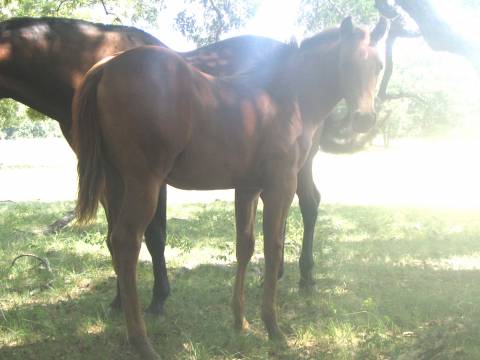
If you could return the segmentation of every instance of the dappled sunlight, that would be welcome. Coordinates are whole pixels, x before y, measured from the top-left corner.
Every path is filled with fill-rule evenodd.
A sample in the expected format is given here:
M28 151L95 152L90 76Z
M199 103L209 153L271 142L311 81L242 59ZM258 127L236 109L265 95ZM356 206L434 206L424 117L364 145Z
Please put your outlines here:
M409 255L401 258L393 263L394 265L399 266L409 266L423 268L421 269L427 268L435 270L452 270L456 271L465 270L480 270L480 253L470 255L462 256L453 256L448 258L432 259L418 259L413 256ZM387 258L387 263L389 262Z
M89 319L87 321L79 326L77 331L79 334L98 335L104 333L106 328L106 325L104 321L100 319L97 319L97 321L93 322Z
M169 204L169 232L166 256L172 291L166 304L167 320L163 324L146 318L155 348L166 349L165 358L178 358L178 351L206 358L225 358L237 353L245 357L271 357L303 359L321 358L328 353L333 358L381 358L384 354L407 353L417 346L426 347L418 338L428 342L442 332L441 342L466 345L480 333L473 320L478 318L478 275L480 271L480 244L478 240L480 213L475 210L439 210L393 206L324 205L320 211L314 245L316 288L309 294L298 291L298 260L302 238L300 208L293 206L287 229L285 274L279 285L280 324L288 336L289 349L271 349L260 316L264 267L260 212L256 223L257 240L255 252L246 277L246 312L252 331L240 337L231 329L232 319L230 305L236 266L235 256L234 205L229 202L217 201L197 204ZM0 264L8 264L16 253L32 252L48 258L54 272L52 287L44 287L53 278L31 261L17 263L10 279L0 267L0 298L5 320L0 316L0 338L5 345L0 351L0 355L21 354L16 356L61 352L67 346L81 346L87 357L118 353L121 360L128 358L123 318L109 317L108 305L115 294L115 278L105 240L105 218L100 212L96 223L86 227L69 227L56 234L33 234L27 242L23 236L43 222L49 223L69 208L70 203L7 203L1 205L3 225ZM147 305L151 295L152 275L149 255L144 245L140 254L138 287L143 307ZM447 332L452 328L458 334L466 335L460 340ZM450 319L454 321L432 323L433 319ZM105 344L104 338L114 339Z
M331 340L335 346L341 349L345 356L353 357L354 353L360 342L359 335L355 329L349 324L335 322L331 321L327 327L327 331L330 336Z
M110 256L107 249L106 244L95 244L82 242L80 243L76 243L73 245L73 249L75 253L80 254L78 255L90 254L98 256Z

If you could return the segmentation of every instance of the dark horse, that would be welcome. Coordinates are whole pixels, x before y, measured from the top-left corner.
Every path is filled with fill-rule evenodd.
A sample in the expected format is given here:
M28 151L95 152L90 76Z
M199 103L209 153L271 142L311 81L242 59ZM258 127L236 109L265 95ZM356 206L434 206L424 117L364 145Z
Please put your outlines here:
M286 45L278 49L275 55L241 75L222 78L210 76L190 66L176 53L161 47L142 47L127 51L92 68L75 94L73 105L73 132L74 148L79 160L79 193L77 212L80 221L87 221L95 216L99 200L106 195L111 235L108 240L112 249L113 262L119 281L121 298L126 319L129 339L143 359L158 359L157 355L148 341L139 303L136 285L136 265L143 235L156 212L160 188L166 183L184 189L235 189L235 200L238 264L232 304L236 328L242 330L248 327L244 314L244 280L246 267L253 253L254 241L254 222L258 197L265 203L263 215L265 270L262 318L271 339L282 339L283 335L278 326L275 304L277 277L282 257L284 223L297 186L297 176L308 158L313 139L329 112L344 97L350 110L352 127L359 132L368 131L375 123L374 103L375 84L382 65L375 50L371 45L369 33L352 25L351 19L347 18L338 29L324 32L303 41L300 46Z

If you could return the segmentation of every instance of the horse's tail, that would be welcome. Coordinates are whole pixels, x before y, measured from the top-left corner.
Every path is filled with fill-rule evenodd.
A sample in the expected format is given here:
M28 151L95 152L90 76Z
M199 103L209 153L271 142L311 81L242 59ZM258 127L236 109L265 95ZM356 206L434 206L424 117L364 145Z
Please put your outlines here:
M102 146L102 138L101 129L97 117L97 88L103 73L103 63L97 65L88 72L76 92L73 100L72 121L72 132L73 146L78 159L78 195L76 209L76 215L78 223L86 223L96 217L98 207L98 203L103 193L104 186L105 174Z

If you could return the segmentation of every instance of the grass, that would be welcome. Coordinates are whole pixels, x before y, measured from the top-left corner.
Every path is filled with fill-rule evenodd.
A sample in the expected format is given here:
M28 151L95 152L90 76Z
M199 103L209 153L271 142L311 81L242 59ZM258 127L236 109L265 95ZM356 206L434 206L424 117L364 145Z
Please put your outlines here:
M278 298L280 325L288 335L288 347L279 347L269 343L259 315L263 266L261 226L257 223L257 250L249 268L246 287L247 313L252 328L248 334L238 336L232 328L232 315L229 307L235 271L233 204L219 201L211 204L173 206L169 208L169 247L167 251L172 293L166 305L167 318L163 323L147 317L149 336L158 352L167 359L480 359L480 240L480 212L331 205L322 206L317 225L315 251L317 288L308 294L297 291L299 274L297 262L301 245L302 223L298 208L294 207L289 218L285 276L280 282ZM121 316L111 316L107 307L115 292L114 276L104 240L106 225L102 215L94 225L82 228L70 227L56 234L45 234L44 227L73 207L72 203L0 203L0 359L131 359L132 355L126 341L124 321ZM143 259L139 265L139 290L143 305L149 302L152 280L150 263ZM32 253L48 259L53 272L32 258L20 258L12 268L10 262L21 253Z

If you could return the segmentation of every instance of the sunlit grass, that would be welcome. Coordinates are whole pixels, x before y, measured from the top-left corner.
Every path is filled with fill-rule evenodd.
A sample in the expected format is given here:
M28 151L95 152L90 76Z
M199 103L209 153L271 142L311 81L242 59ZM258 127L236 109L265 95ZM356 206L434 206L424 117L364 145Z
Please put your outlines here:
M263 273L261 221L257 222L257 242L256 251L248 270L246 287L247 315L251 325L250 333L239 335L233 330L230 303L235 273L234 213L232 203L216 202L209 204L174 206L169 208L169 236L166 254L173 293L166 304L167 320L162 323L147 317L149 335L155 347L165 359L285 359L475 359L480 357L480 282L480 212L330 205L322 206L317 225L315 251L317 287L312 293L298 292L297 285L299 276L297 263L302 239L302 223L298 208L294 207L289 218L285 274L279 285L278 303L281 326L287 335L288 347L280 347L270 344L260 318ZM115 280L109 255L104 242L106 224L100 212L97 223L84 227L69 227L57 234L45 234L46 227L73 206L73 203L0 203L0 359L129 359L132 355L126 341L124 321L121 316L112 316L107 309L115 291ZM151 295L152 276L148 253L142 248L139 267L139 291L143 305L147 304ZM27 257L19 259L12 268L11 261L22 253L31 253L49 260L51 272L37 260Z

